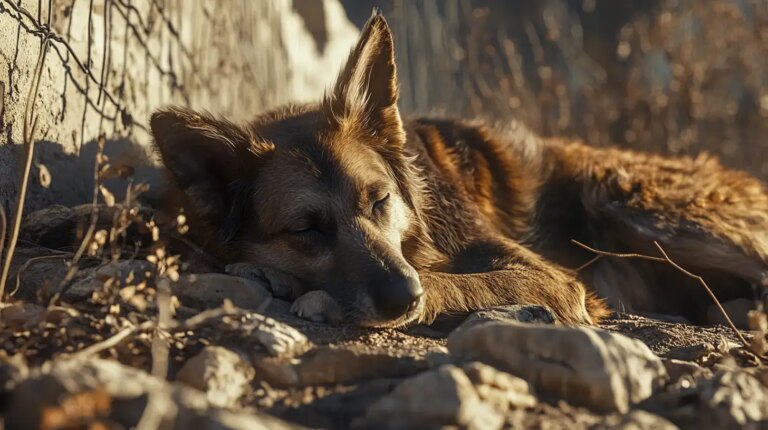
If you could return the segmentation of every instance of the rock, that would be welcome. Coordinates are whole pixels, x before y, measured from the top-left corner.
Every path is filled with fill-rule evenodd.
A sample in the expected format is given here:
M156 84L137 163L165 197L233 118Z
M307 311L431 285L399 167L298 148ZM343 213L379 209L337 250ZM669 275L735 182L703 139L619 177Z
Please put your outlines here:
M665 358L693 362L700 364L707 364L718 361L721 356L712 344L704 343L698 344L678 347L670 350L665 354Z
M133 285L138 284L143 281L150 278L151 273L154 269L152 265L145 260L119 260L121 261L111 262L97 268L83 271L85 275L79 275L80 279L74 282L63 292L62 296L65 301L74 302L79 302L91 298L94 292L101 290L106 282L110 279L118 280L120 285L125 285L126 280L130 277Z
M256 358L253 361L257 377L273 385L280 386L300 386L334 384L350 384L370 379L409 376L426 369L427 365L426 361L413 358L390 355L385 351L366 350L362 351L352 349L322 346L315 348L300 357Z
M759 368L754 368L747 370L758 380L768 389L768 367L761 367Z
M226 298L237 307L250 310L261 310L265 309L272 297L268 290L260 283L244 278L215 273L202 274L182 275L178 282L172 285L172 290L183 305L199 309L213 308L222 305Z
M491 404L496 410L504 412L511 408L522 408L531 407L536 404L536 399L530 392L528 383L522 379L500 371L488 365L478 362L471 362L463 366L463 369L475 387L481 400Z
M4 325L14 330L26 330L31 329L43 323L49 323L58 325L63 323L67 319L79 314L75 309L59 306L53 306L48 308L32 303L18 301L14 303L4 305L0 304L0 326Z
M355 427L364 428L370 427L381 428L436 428L444 426L456 426L473 429L498 429L503 425L504 419L503 414L481 400L470 379L461 368L451 365L446 365L433 370L419 374L400 383L391 394L380 399L368 409L364 418L356 423Z
M52 205L27 214L22 222L20 236L27 241L54 249L68 247L78 243L77 233L79 229L87 228L91 221L93 207L90 203L70 207L59 205ZM120 209L116 206L111 207L101 204L97 205L98 215L96 226L96 230L112 228L115 213ZM140 211L148 220L152 215L151 209L142 207Z
M450 355L446 347L441 346L430 348L425 355L425 359L430 367L437 367L448 364L455 364L455 360Z
M34 377L23 382L14 393L5 415L7 428L56 428L87 427L91 424L97 424L102 427L135 427L146 413L146 407L152 408L152 428L181 429L185 428L286 429L294 427L278 419L262 414L250 414L229 412L209 405L205 395L182 384L167 383L140 370L128 367L112 361L100 359L90 359L86 361L55 361L48 371L38 370Z
M508 305L489 308L476 311L469 315L459 328L467 328L481 323L494 321L501 322L514 322L544 324L556 324L556 319L553 313L547 306L541 305Z
M586 327L572 328L550 326L489 322L453 332L448 339L448 347L451 354L457 358L487 362L527 380L538 391L552 395L576 405L581 405L597 410L627 412L631 404L644 400L667 380L667 373L661 361L642 342L614 333Z
M255 339L263 346L270 355L277 356L294 355L305 351L310 348L311 344L308 338L303 334L294 328L286 324L280 322L268 317L263 317L259 324L251 324L244 327L245 330L250 332ZM260 315L252 314L253 315L261 317Z
M0 399L4 396L13 391L15 387L28 377L29 371L26 361L22 353L18 353L12 356L8 356L4 351L0 350Z
M768 391L763 384L746 370L722 370L717 372L710 378L699 381L691 387L678 388L660 398L655 412L663 414L668 418L682 427L695 428L760 428L768 425Z
M602 422L591 428L594 430L643 430L647 429L662 430L675 430L679 428L669 421L657 415L641 410L634 410L624 415L610 415Z
M733 428L743 426L749 423L762 422L763 425L768 425L768 390L755 378L745 371L734 371L718 372L714 377L701 383L697 389L698 401L700 408L698 412L701 418L701 422L719 428Z
M250 354L267 355L278 357L291 357L306 352L312 345L306 336L291 326L261 314L231 307L227 309L228 305L219 309L205 311L185 321L185 325L191 324L200 334L211 342ZM189 322L197 319L197 322Z
M206 393L206 397L211 405L219 407L233 407L244 393L254 376L254 368L238 354L225 348L214 346L208 346L195 356L187 361L176 375L176 380Z
M28 329L38 325L45 320L47 312L45 308L36 304L24 302L18 302L13 304L7 305L0 308L0 322L15 330L24 329Z
M682 378L697 379L703 377L711 377L711 370L704 368L693 362L684 361L675 359L661 359L669 376L670 383L676 383Z

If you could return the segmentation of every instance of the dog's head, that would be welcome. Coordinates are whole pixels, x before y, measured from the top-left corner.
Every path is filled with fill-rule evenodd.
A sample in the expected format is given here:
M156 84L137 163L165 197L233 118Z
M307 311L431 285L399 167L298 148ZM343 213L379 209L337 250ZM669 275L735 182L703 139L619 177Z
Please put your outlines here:
M371 17L331 92L320 104L286 108L263 114L245 127L185 109L167 109L154 114L150 123L159 152L181 194L185 208L199 227L209 232L208 238L226 260L247 262L291 274L309 289L323 289L348 309L351 322L369 326L397 326L415 320L423 306L423 291L416 271L404 257L404 250L413 244L419 227L415 173L404 152L405 134L396 103L398 87L391 33L382 15Z

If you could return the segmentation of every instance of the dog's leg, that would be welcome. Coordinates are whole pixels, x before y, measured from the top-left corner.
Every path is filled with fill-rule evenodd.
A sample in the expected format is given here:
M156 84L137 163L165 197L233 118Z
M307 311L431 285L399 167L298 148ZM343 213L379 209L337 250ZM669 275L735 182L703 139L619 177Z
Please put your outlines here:
M450 272L420 272L420 278L426 294L426 304L422 321L431 322L442 312L464 312L506 304L540 304L550 307L560 322L567 324L594 324L598 318L608 315L608 310L602 302L587 292L581 283L564 270L544 260L520 245L510 241L488 241L472 245L455 257Z
M334 325L338 324L342 321L343 315L342 308L327 292L320 290L311 291L301 296L295 300L291 306L290 311L300 317L314 322L327 323Z

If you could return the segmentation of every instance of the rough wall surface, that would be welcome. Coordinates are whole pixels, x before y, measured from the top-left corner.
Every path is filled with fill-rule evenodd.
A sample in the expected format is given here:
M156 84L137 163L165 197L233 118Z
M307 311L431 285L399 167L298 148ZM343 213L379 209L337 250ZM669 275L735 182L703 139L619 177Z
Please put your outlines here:
M146 160L150 141L147 122L152 111L163 104L179 104L207 110L241 121L263 110L290 101L316 100L337 74L358 33L337 0L314 1L300 0L47 0L0 0L0 85L3 109L0 116L0 202L8 211L17 191L24 118L29 90L45 36L49 38L35 110L37 122L35 166L44 165L53 176L50 188L41 188L36 166L33 170L26 210L35 209L54 203L73 204L90 201L93 187L92 173L98 135L104 134L107 140L105 152L113 159ZM153 169L140 167L136 175L152 182Z

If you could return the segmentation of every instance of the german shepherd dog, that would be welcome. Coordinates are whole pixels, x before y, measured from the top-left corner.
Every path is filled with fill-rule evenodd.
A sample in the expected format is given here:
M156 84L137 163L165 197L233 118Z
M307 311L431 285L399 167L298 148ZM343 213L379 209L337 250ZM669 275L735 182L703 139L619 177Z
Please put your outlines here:
M234 273L264 281L277 296L295 299L293 311L311 320L340 320L367 327L395 327L417 322L430 323L440 314L457 314L504 304L539 304L548 306L563 324L595 324L615 309L680 315L702 323L710 300L695 282L668 265L655 262L603 258L580 270L574 270L596 256L570 242L574 239L604 250L658 255L656 240L676 262L708 279L720 301L751 296L764 281L768 251L768 194L763 184L744 173L726 170L712 157L674 159L614 149L598 149L576 142L539 138L513 122L496 132L480 123L449 119L402 119L397 107L398 85L392 36L383 16L373 14L333 88L319 104L293 105L262 114L243 126L184 108L167 108L152 115L151 126L156 145L196 239Z

